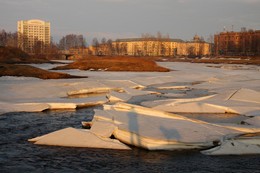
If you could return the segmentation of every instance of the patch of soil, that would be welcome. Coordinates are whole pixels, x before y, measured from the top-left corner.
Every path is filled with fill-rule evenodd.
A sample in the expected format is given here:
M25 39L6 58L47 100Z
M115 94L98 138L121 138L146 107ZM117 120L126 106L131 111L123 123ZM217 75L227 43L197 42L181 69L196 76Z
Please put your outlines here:
M70 69L91 70L95 70L116 71L125 71L144 72L169 72L170 70L166 68L157 65L154 61L139 57L132 57L118 56L114 57L110 56L102 57L92 56L87 58L79 60L73 63L64 66L60 66L53 69L54 70L65 70Z

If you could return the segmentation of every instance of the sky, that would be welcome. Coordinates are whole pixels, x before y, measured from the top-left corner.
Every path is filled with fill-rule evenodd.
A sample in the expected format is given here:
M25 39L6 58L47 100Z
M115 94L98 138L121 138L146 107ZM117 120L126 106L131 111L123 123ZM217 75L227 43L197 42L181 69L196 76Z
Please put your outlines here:
M204 37L206 41L209 36L223 31L224 28L229 31L240 31L242 26L248 29L260 30L260 0L0 0L0 29L4 29L7 31L15 32L17 27L17 21L22 20L38 19L51 22L51 35L57 43L61 37L70 34L82 34L90 45L93 37L110 39L114 40L118 38L132 38L141 37L142 34L147 33L155 35L159 32L165 35L169 34L171 38L177 38L185 40L191 40L195 34Z

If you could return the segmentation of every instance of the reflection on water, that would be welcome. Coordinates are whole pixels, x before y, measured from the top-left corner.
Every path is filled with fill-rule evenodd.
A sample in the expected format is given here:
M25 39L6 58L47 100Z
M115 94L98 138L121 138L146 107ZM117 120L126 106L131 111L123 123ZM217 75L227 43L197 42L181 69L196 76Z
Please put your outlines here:
M70 112L66 111L57 111L37 113L8 113L0 116L0 173L25 172L113 172L259 172L259 156L221 156L215 157L202 155L197 151L182 152L170 151L148 151L135 148L131 151L97 149L81 148L75 148L40 146L29 143L27 139L42 135L47 133L67 127L81 128L81 121L91 121L93 114L93 108L88 108Z

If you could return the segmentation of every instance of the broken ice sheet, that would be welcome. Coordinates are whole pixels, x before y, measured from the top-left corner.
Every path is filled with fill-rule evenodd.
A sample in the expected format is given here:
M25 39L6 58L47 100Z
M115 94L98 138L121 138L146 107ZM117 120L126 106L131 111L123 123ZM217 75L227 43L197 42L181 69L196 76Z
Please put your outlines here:
M116 149L130 150L130 148L126 145L122 143L117 140L98 136L94 133L89 130L77 129L69 127L68 128L62 129L45 135L30 139L28 141L35 143L33 144L42 145L60 146L67 147L80 147L95 148Z
M202 154L209 155L241 155L256 154L260 154L260 132L256 133L249 133L241 135L228 135L224 137L223 138L219 146L206 150L201 151Z

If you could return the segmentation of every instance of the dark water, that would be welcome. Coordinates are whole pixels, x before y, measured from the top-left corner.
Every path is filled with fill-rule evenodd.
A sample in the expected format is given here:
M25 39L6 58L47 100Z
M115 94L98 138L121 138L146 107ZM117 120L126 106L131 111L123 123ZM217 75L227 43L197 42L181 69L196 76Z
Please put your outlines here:
M112 172L199 172L234 172L238 173L245 172L249 173L256 172L260 172L260 157L255 155L247 156L205 156L196 151L188 152L160 151L148 151L134 148L132 151L107 150L99 149L77 148L54 147L34 145L26 141L28 139L67 127L72 127L81 128L81 121L87 121L92 119L93 113L93 108L81 109L74 112L68 111L57 112L29 113L9 113L0 116L0 173L9 173L16 172L20 173L27 172Z

